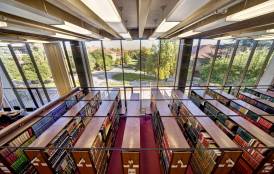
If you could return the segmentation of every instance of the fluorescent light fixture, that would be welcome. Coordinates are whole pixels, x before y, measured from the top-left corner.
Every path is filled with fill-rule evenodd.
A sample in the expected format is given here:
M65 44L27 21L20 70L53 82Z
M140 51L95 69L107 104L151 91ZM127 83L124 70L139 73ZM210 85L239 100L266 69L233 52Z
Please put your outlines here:
M177 36L180 38L188 37L194 35L201 33L197 31L189 30L191 31L188 31Z
M158 38L150 37L149 36L149 40L153 41L157 39Z
M129 32L125 33L120 33L121 36L125 39L131 39L131 34L130 36Z
M92 32L84 28L78 26L66 21L64 21L64 24L58 25L52 25L52 26L65 30L81 34L85 35L89 35L93 33Z
M65 39L72 40L82 40L78 38L73 36L59 33L56 33L56 34L51 37L53 37Z
M226 21L241 21L253 18L270 13L274 12L274 0L269 0L265 2L264 2L249 8L243 10L239 12L233 14L226 17Z
M55 33L56 32L47 31L42 29L26 26L14 24L7 23L7 27L5 27L6 30L10 30L15 31L28 33L40 35L54 35Z
M127 30L123 24L122 22L108 22L108 25L116 31L116 32L121 33L126 33L127 31Z
M274 35L261 35L263 36L253 39L256 40L270 40L274 39Z
M210 1L211 0L180 0L176 5L174 9L173 9L168 17L167 16L167 21L182 21L184 20L191 15L200 8L204 5Z
M106 22L121 22L121 18L112 0L81 0L84 4L96 14L102 19Z
M220 40L233 39L235 37L231 36L225 36L221 37L213 38L216 40Z
M203 32L211 30L225 26L236 22L229 22L227 21L223 18L219 20L217 20L208 24L202 26L194 30L195 31Z
M6 22L0 21L0 27L7 27L7 23Z
M42 40L37 40L27 39L26 43L27 42L34 43L50 43L50 42Z
M7 46L8 46L9 43L5 42L1 40L0 41L0 47Z
M165 32L169 30L178 24L180 23L178 22L167 22L165 18L157 28L155 32L161 33Z
M274 33L274 29L270 29L265 31L268 33Z
M34 21L50 25L55 24L62 24L63 22L62 20L53 16L49 15L44 12L14 0L0 0L0 11L17 16L28 19Z
M106 37L105 37L102 39L100 40L106 41L110 41L110 39Z

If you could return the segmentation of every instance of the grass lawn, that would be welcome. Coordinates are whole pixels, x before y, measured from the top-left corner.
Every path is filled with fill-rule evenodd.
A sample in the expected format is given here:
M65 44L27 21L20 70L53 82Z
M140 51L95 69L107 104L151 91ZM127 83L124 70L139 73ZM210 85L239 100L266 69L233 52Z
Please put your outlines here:
M140 74L134 73L124 73L125 82L126 81L130 81L139 80L140 78ZM114 80L121 81L123 80L123 75L124 74L121 73L113 75L113 77L112 77ZM156 80L156 78L152 76L142 75L142 80Z

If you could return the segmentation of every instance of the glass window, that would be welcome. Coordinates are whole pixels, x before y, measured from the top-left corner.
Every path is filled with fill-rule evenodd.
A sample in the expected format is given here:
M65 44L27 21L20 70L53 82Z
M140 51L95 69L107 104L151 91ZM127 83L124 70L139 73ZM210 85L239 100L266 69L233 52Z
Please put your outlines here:
M179 40L161 40L160 56L159 73L159 86L173 86L174 84L176 72L177 59L178 55L179 47Z
M229 63L231 59L231 58L235 43L235 40L221 40L220 43L217 55L212 72L210 81L209 85L215 86L219 86L223 85L224 76L228 70Z
M27 107L35 107L35 106L31 97L28 91L25 89L26 87L21 75L20 74L15 63L8 47L6 46L2 46L4 47L0 47L0 56L3 63L13 83L16 88L20 88L21 89L17 89L19 95L23 102L26 108ZM11 100L8 102L15 103L17 102L13 99ZM25 54L26 49L23 49ZM19 45L22 46L22 44ZM10 89L9 92L11 91ZM37 98L38 100L38 95ZM7 87L9 87L8 85Z
M44 48L42 44L40 43L33 43L31 44L30 45L31 49L36 63L41 76L47 92L49 96L50 100L54 100L59 96L54 80L52 76L52 73L50 69L46 55L44 51ZM42 95L43 99L47 98L46 97L43 92L40 92L43 96ZM39 89L39 91L42 91L42 89ZM43 101L47 102L47 100L45 100Z
M92 74L93 82L95 87L107 87L106 82L104 65L104 61L102 53L101 42L102 41L92 41L86 43L90 68ZM106 67L108 70L111 69L112 65L113 64L109 61L106 61Z
M249 66L243 82L243 84L247 86L254 85L256 84L257 78L260 73L262 67L265 61L270 48L272 43L272 41L268 41L264 40L266 41L258 41L258 45L257 46L254 54L252 58L251 62Z
M215 51L217 42L217 40L207 39L202 39L201 42L199 51L196 64L195 70L194 72L192 86L202 85L206 85L208 78L209 73L211 68L211 66Z
M120 41L118 40L114 40L110 41L103 41L103 45L105 58L106 68L108 82L108 86L111 87L115 87L119 86L119 87L123 86L123 73L122 69L121 52L121 48Z
M253 42L252 40L241 40L238 47L234 60L232 64L230 72L227 80L226 85L231 85L236 86L234 85L239 85L239 81L246 65L250 52L252 48Z
M124 71L125 85L127 86L140 87L140 41L138 40L130 40L132 41L123 40L122 43L123 47L124 61Z
M142 40L141 43L141 61L138 62L141 63L141 78L142 86L157 86L158 65L159 53L159 40Z
M196 54L198 48L198 44L199 40L198 39L194 39L193 42L191 54L191 56L188 69L188 73L187 77L186 86L190 86L192 73L193 72L193 68ZM186 93L184 94L188 94L190 88L188 87L186 87L184 92Z
M75 64L73 57L73 56L70 43L69 41L66 41L65 44L69 59L69 61L72 71L73 75L76 85L76 86L80 86L80 84L78 76L76 69ZM64 62L67 62L66 64L67 68L68 68L68 62L67 61ZM69 68L68 71L70 74L69 70Z

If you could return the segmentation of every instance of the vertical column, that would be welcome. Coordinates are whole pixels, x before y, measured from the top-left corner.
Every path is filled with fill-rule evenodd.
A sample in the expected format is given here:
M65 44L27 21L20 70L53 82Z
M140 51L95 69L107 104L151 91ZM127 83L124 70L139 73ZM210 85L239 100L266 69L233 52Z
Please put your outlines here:
M183 39L185 40L180 40L179 51L179 53L177 63L178 64L177 67L176 77L177 85L179 90L184 91L187 79L189 64L191 56L192 49L193 39Z
M75 64L77 74L78 74L80 85L80 87L89 87L93 86L93 83L90 69L87 52L84 42L75 41L71 41L71 48Z
M47 56L50 67L53 77L55 83L57 88L60 95L61 96L63 96L72 90L72 85L70 81L69 75L65 66L64 59L65 59L64 56L60 43L56 42L54 43L46 43L42 45L44 45L44 49Z

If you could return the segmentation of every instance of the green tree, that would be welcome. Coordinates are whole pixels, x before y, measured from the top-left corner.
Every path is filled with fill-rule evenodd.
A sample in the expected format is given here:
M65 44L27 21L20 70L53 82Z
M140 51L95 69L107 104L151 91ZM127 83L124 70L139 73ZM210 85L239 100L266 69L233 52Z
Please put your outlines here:
M100 71L104 70L104 66L103 57L101 51L98 49L90 53L89 54L89 61L91 70L95 70ZM106 69L109 70L112 68L113 61L112 56L107 54L106 56L105 54L105 59Z

